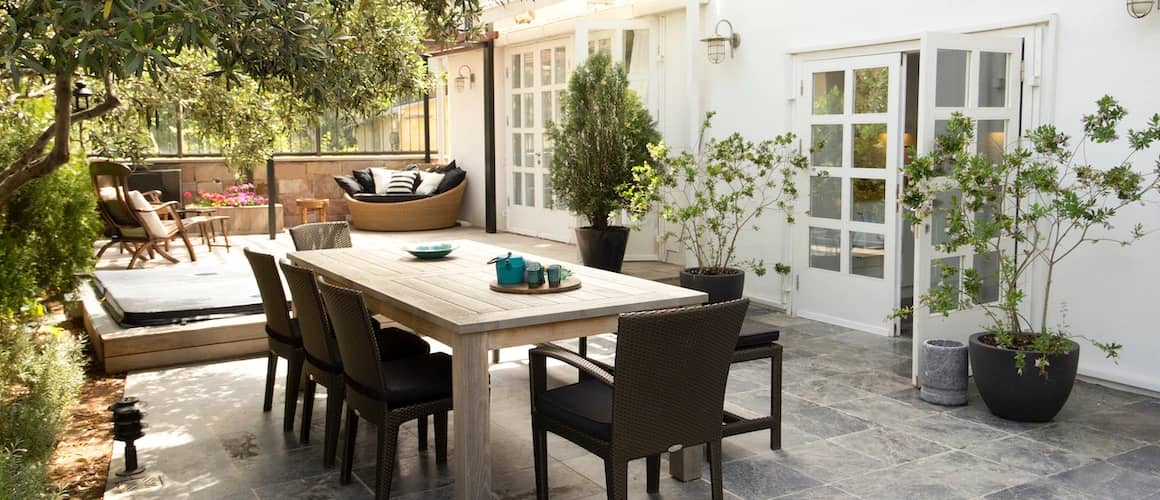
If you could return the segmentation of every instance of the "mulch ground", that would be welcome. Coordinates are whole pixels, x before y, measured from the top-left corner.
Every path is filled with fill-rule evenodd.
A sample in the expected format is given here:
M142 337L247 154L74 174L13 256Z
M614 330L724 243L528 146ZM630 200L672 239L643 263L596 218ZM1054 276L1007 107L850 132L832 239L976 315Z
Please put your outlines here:
M48 466L49 478L55 492L64 498L77 499L98 499L103 497L113 444L111 432L111 414L107 408L124 394L125 374L108 375L90 366L78 402L74 408L63 432L60 441ZM72 329L78 335L85 335L82 327Z

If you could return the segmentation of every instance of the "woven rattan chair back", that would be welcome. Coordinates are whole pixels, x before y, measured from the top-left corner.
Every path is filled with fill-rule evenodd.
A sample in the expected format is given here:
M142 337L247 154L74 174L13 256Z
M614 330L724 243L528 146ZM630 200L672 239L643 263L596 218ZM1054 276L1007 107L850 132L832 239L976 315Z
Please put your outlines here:
M291 293L304 349L308 358L314 363L325 369L340 370L342 365L336 341L323 305L321 296L318 291L316 275L312 270L295 266L284 260L279 263Z
M267 332L288 339L294 339L298 337L298 333L291 325L290 313L281 278L278 271L274 256L244 248L244 253L249 262L255 276L258 285L267 322Z
M347 222L342 221L338 222L323 222L302 224L292 228L289 231L297 251L315 250L339 248L348 248L352 246L350 234L350 228Z
M369 395L384 393L386 386L380 358L380 351L370 323L368 312L361 292L319 282L318 286L329 318L336 337L348 385Z
M705 306L628 314L620 316L618 327L612 421L612 443L628 457L644 456L666 450L673 445L694 445L720 439L725 389L733 352L749 301L741 299Z

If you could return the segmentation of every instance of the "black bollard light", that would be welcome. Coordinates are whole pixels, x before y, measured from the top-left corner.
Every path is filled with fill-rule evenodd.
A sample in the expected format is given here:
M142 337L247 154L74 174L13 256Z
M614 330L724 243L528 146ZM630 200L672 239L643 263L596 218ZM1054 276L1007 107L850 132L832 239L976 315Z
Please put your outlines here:
M142 421L144 414L137 405L140 401L134 397L124 397L108 407L113 414L113 434L114 440L125 442L125 451L124 455L125 469L116 473L117 476L123 477L132 476L144 472L145 468L138 464L137 452L134 441L144 436L143 430L146 426Z

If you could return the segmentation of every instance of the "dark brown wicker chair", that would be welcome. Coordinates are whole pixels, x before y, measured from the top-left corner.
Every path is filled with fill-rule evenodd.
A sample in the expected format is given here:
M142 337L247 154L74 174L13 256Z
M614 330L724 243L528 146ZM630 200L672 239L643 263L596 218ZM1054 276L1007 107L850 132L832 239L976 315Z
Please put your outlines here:
M351 248L350 228L347 222L318 222L303 224L289 229L290 234L296 250L300 251L339 248Z
M647 458L647 492L656 492L659 487L660 453L688 446L708 444L714 500L723 499L721 460L722 411L729 366L748 304L748 298L720 304L622 315L619 320L615 381L612 374L573 352L548 344L529 351L534 458L537 498L548 499L547 432L555 433L604 458L608 499L622 500L627 498L629 460ZM546 359L550 357L576 367L585 376L580 382L548 390L547 385Z
M447 459L448 412L452 409L451 357L444 353L427 354L391 361L382 361L387 347L379 343L373 331L361 292L319 283L320 292L336 336L344 371L347 428L340 479L341 485L350 483L359 418L365 418L377 426L376 498L385 499L389 497L395 462L398 432L401 424L411 419L425 419L427 415L434 415L436 463L445 463Z
M768 429L770 433L770 450L781 450L782 346L778 344L779 330L769 325L747 320L743 324L733 356L733 363L747 362L762 359L770 359L770 412L768 416L753 418L742 417L728 411L724 412L723 436L727 437L745 433Z
M245 248L244 253L250 264L258 284L266 317L266 329L268 344L268 363L264 395L263 412L271 410L278 361L279 357L287 359L289 368L285 383L285 403L283 428L285 432L292 432L304 359L304 352L301 338L296 320L290 318L290 311L274 256L258 252Z
M327 391L323 462L325 467L334 466L345 390L341 359L337 343L318 290L315 272L295 266L283 259L280 266L291 292L305 353L304 371L306 379L303 395L303 412L300 430L302 443L308 443L314 401L317 385L322 385ZM385 353L394 359L430 353L430 345L422 339L397 328L388 328L374 331L380 346L386 346ZM427 419L422 417L419 421L419 449L427 449Z

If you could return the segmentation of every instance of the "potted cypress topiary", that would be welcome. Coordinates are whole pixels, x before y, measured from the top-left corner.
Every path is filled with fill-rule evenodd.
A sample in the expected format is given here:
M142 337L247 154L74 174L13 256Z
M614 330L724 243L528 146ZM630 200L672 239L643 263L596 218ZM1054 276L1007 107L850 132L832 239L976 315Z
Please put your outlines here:
M585 218L588 225L576 229L577 241L584 265L620 272L629 232L627 227L610 225L610 218L614 212L627 208L628 202L622 192L625 185L633 182L632 167L645 161L648 156L647 145L660 139L651 116L634 92L629 89L627 75L623 65L614 65L608 55L602 52L593 55L574 70L562 99L562 114L560 122L549 125L547 135L554 148L551 170L552 185L561 203L573 212Z
M1118 141L1116 128L1127 112L1111 96L1099 99L1097 113L1083 117L1083 137L1077 146L1050 124L1027 132L1025 144L1002 156L998 163L973 153L974 123L969 119L956 114L930 154L917 158L903 169L911 182L903 194L903 203L914 211L906 216L915 224L946 217L946 235L934 249L947 252L969 247L977 254L993 253L998 258L998 277L984 277L968 266L960 271L947 267L940 270L941 280L919 299L918 305L938 314L981 307L991 322L968 340L970 363L981 397L994 415L1017 421L1049 421L1060 411L1069 396L1078 369L1079 345L1072 339L1081 338L1062 327L1047 327L1054 273L1058 265L1078 247L1111 240L1126 245L1145 235L1138 223L1127 236L1112 233L1116 213L1158 188L1158 172L1138 172L1128 160L1160 139L1160 115L1154 115L1144 130L1128 132L1129 158L1101 170L1076 153L1092 146ZM1027 296L1039 301L1037 322L1025 316L1021 304ZM1109 357L1116 358L1121 345L1087 339ZM985 279L998 279L998 300L981 293ZM949 200L940 194L955 193ZM895 314L911 314L905 308Z
M696 152L671 153L663 143L649 146L653 163L646 162L634 168L633 182L626 184L625 194L631 201L631 212L638 216L648 212L655 205L659 206L661 217L677 228L664 236L680 242L696 260L696 266L684 269L680 275L681 286L706 292L711 303L741 298L746 268L761 276L766 272L763 259L736 261L735 246L742 232L747 229L758 230L757 223L766 212L772 210L784 212L787 222L793 222L791 202L798 194L795 179L808 168L808 160L796 147L796 135L789 133L759 142L748 141L736 132L722 139L706 138L714 113L709 112L703 121ZM788 267L780 263L775 266L779 274L788 273Z

